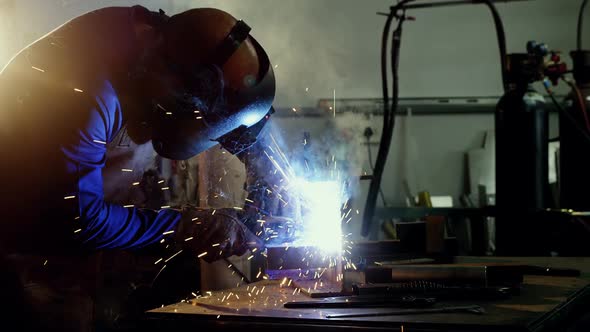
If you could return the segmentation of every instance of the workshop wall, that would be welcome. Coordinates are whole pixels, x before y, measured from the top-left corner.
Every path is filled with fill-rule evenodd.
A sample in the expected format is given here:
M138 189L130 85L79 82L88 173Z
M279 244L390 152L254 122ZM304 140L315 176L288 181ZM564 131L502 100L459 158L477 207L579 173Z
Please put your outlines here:
M315 106L318 98L331 97L335 88L337 97L379 97L381 92L379 64L380 41L384 17L375 15L379 11L387 11L393 0L373 0L369 1L347 0L226 0L222 1L154 0L0 0L0 64L4 64L22 47L67 20L84 12L101 7L140 4L154 10L161 8L171 14L193 7L213 6L224 9L245 20L253 27L253 34L266 48L276 68L278 83L277 106ZM465 6L414 11L417 21L405 24L400 66L401 94L405 96L462 96L497 95L501 93L497 45L491 17L484 6ZM553 48L569 51L574 47L576 16L580 0L537 0L527 2L497 5L506 28L508 52L523 51L527 40L533 39L546 42Z
M387 11L393 0L360 1L356 0L232 0L219 1L161 0L116 1L110 0L0 0L0 66L21 48L68 19L90 10L106 6L141 4L153 10L161 8L171 14L193 7L213 6L224 9L245 20L253 27L252 34L264 45L276 67L277 89L276 106L287 108L314 107L321 98L357 98L380 97L381 89L379 58L381 32L384 18L375 14L379 11ZM417 21L405 24L400 65L400 95L406 97L455 96L499 96L501 92L498 49L491 17L483 5L414 11ZM452 195L455 200L465 191L465 175L464 152L481 146L485 130L493 129L493 117L489 115L438 115L401 118L395 133L383 185L385 195L392 204L403 204L402 181L407 178L413 190L427 189L436 195ZM580 0L539 0L498 6L504 22L509 52L522 52L530 39L546 42L552 48L564 50L564 57L574 47L576 18ZM287 142L299 142L303 129L312 132L312 136L318 136L329 127L324 119L302 117L278 119L274 121L283 131ZM359 159L354 162L367 169L362 132L368 124L377 130L381 127L379 118L368 119L350 115L338 119L338 126L352 127L358 141L351 145ZM364 189L357 193L363 197ZM590 33L586 24L586 36Z

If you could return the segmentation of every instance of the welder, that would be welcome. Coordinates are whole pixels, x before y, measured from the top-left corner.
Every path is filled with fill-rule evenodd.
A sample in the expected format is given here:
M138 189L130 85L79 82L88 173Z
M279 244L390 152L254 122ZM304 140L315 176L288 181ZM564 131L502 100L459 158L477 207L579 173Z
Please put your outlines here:
M245 226L244 217L260 208L203 210L187 206L153 209L141 208L104 201L107 185L130 189L131 183L110 180L103 172L109 150L119 148L123 136L128 136L136 147L151 143L158 156L175 160L186 160L219 144L248 164L248 185L253 187L267 175L254 165L259 156L256 152L256 138L272 112L275 84L272 66L263 48L250 34L250 27L224 11L207 8L193 9L171 16L139 6L102 8L72 19L25 48L10 61L0 74L0 145L2 156L0 181L3 210L0 222L0 251L2 255L3 305L13 312L33 318L19 323L37 323L43 327L58 327L62 330L82 330L87 328L88 314L93 308L91 290L95 282L96 263L89 259L91 253L105 249L139 249L157 245L171 253L183 250L198 254L209 261L243 253L261 245L259 238Z

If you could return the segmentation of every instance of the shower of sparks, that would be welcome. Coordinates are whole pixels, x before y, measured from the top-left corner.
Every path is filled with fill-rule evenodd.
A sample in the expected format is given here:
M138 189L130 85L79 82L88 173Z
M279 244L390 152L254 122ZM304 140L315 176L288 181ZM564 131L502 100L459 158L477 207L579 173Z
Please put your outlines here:
M93 142L105 145L107 144L107 142L100 140L93 140Z
M82 93L83 91L83 90L76 88L74 88L74 91L77 92Z
M42 69L34 66L31 66L31 68L40 72L44 73L46 71Z
M293 113L294 112L297 112L297 109L296 108L292 108Z
M83 231L82 230L82 229L78 229L73 232L76 233Z
M48 261L49 260L45 260L43 265L45 265L43 266L47 265Z
M288 171L289 172L291 176L295 176L295 172L294 172L293 168L283 152L274 136L271 134L269 135L274 145L277 150L278 154L286 166Z
M267 151L264 151L264 153L275 167L281 174L285 179L289 179L289 178L282 168L273 157L268 154Z
M66 196L65 195L64 200L72 199L76 197L77 196Z
M174 113L170 112L166 112L166 115L171 115Z
M164 205L166 206L161 206L161 209L164 209L172 207L169 205Z
M165 260L165 264L166 263L181 253L183 250L181 250L179 251L167 259Z
M168 187L162 187L161 190L163 191L171 189Z
M154 265L156 265L163 261L163 258L158 259L155 263L154 261Z
M166 235L174 233L174 230L171 230L169 231L164 232L161 234Z
M122 207L127 208L132 208L135 206L132 204L130 205L125 205Z
M124 168L120 170L123 172L133 172L133 170L132 169L128 169Z
M153 280L155 281L159 276L164 269L165 269L167 265L163 265L163 266L156 275Z
M141 183L139 182L133 182L132 185L135 186L139 185Z
M266 187L266 193L275 197L281 206L289 205L300 211L301 215L285 216L293 218L293 237L283 237L278 228L264 220L257 220L257 224L262 230L255 233L267 241L271 240L275 243L280 243L288 251L290 246L307 246L319 248L326 263L331 268L336 267L340 261L349 261L345 256L351 250L345 250L344 245L351 243L342 233L341 226L345 220L348 224L351 220L352 208L345 204L348 193L344 184L345 172L341 173L342 161L337 159L335 155L331 155L326 158L318 165L316 160L303 159L299 161L287 157L276 138L271 134L269 144L263 150L273 169L269 170L269 174L276 174L280 180L271 187L272 191ZM328 269L321 271L301 271L300 277L321 278ZM303 265L309 266L320 258L313 258L313 253L307 252L301 260ZM334 104L332 110L335 117L335 89L334 92ZM322 286L321 279L319 286L314 284L314 290ZM281 282L281 287L287 283L286 279ZM311 146L306 138L305 145ZM290 287L292 279L286 285ZM253 259L253 255L247 259ZM267 275L262 278L268 279Z
M207 256L207 252L204 252L200 254L196 257L200 258L205 256L206 254Z
M189 237L184 240L186 242L194 239L194 237Z

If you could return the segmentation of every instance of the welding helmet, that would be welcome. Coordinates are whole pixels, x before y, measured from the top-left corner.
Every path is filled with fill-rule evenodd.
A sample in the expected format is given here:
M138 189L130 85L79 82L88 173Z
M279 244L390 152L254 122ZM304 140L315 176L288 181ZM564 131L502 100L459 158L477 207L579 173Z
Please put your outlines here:
M224 11L208 8L191 10L169 17L162 26L163 47L161 52L166 66L177 80L173 89L160 98L153 100L152 143L156 152L167 159L186 160L219 143L233 154L240 153L256 141L256 136L273 111L271 106L275 95L275 80L273 70L267 55L262 47L249 33L251 29L245 22L237 20Z

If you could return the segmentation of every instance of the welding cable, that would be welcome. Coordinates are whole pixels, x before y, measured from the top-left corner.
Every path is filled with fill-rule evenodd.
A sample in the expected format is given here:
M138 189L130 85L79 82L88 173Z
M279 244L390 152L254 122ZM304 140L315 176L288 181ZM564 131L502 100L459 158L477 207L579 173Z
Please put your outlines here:
M583 20L583 16L585 8L588 2L588 0L583 0L583 1L580 8L579 13L577 25L577 47L578 51L582 51L582 40Z
M363 216L363 222L361 232L361 236L368 236L374 213L385 164L389 150L395 123L395 113L398 105L398 77L399 55L402 29L401 28L405 18L404 14L398 15L399 9L405 4L413 0L402 1L392 8L385 25L382 38L381 61L381 65L383 96L383 128L376 162L368 193ZM398 18L398 24L393 33L392 40L392 49L391 59L392 63L393 85L392 98L391 107L389 104L389 98L387 76L387 47L388 37L391 25L394 18Z
M367 150L369 165L372 172L374 172L374 168L370 143L370 139L371 138L367 137ZM379 187L379 192L382 202L384 206L388 206L387 201L386 203L385 197L383 191L381 187Z
M590 131L590 120L587 111L585 102L580 90L579 89L574 83L569 80L568 80L563 77L561 77L562 81L563 81L570 86L570 87L574 92L575 93L577 102L581 112L584 118L586 127L589 133Z
M497 39L500 56L501 74L504 92L508 92L507 71L508 66L507 61L507 53L505 31L503 25L503 23L495 5L489 0L481 0L481 2L487 6L493 18Z
M545 89L548 95L559 112L563 114L571 123L576 129L584 138L587 142L589 145L590 143L590 134L573 118L571 114L565 110L557 100L554 95L552 91L546 86L545 85Z
M405 19L406 19L404 5L417 0L401 0L397 5L392 6L385 25L382 38L381 59L382 89L383 87L383 129L379 149L375 166L366 201L361 232L362 237L369 234L370 226L374 213L378 194L382 178L382 175L389 150L395 124L395 112L397 111L399 90L399 80L398 73L402 26ZM501 18L496 8L490 0L473 0L473 3L483 3L488 7L492 15L494 22L500 55L501 75L504 92L508 91L507 72L507 57L505 32ZM391 23L394 17L399 20L397 28L393 31L391 58L392 64L391 68L392 72L393 86L391 107L389 107L389 101L387 75L387 41ZM402 11L401 15L397 14Z
M381 162L383 151L384 139L387 137L386 132L388 130L389 108L388 110L389 102L387 74L387 49L388 37L392 22L395 17L395 12L393 8L387 18L382 34L381 49L381 71L382 83L383 105L383 123L377 159L377 163ZM376 166L373 170L373 174L370 183L363 215L363 220L361 233L364 237L368 235L374 212L378 190L381 179L378 174L379 170Z

